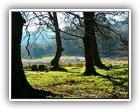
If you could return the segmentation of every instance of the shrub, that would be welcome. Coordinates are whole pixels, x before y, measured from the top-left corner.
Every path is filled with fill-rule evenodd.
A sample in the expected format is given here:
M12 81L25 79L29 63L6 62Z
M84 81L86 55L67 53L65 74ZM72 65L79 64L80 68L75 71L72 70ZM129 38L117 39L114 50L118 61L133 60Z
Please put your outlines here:
M37 65L32 65L31 68L32 71L38 71Z
M45 71L46 69L45 65L39 65L38 70L41 71Z

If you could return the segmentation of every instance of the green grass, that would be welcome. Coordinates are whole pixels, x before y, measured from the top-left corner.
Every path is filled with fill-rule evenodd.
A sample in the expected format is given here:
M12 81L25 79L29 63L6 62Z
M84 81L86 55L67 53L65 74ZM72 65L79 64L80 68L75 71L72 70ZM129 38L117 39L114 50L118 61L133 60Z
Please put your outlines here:
M37 89L49 91L60 94L62 94L63 98L117 98L117 99L121 98L125 99L128 98L128 65L127 61L116 61L110 62L107 60L106 59L108 65L112 64L112 68L109 70L100 69L96 67L95 67L97 72L101 74L100 76L83 76L82 74L84 73L85 67L83 66L74 66L68 67L70 66L65 66L65 69L69 70L66 72L51 71L47 72L41 72L25 71L25 72L27 79L32 86Z

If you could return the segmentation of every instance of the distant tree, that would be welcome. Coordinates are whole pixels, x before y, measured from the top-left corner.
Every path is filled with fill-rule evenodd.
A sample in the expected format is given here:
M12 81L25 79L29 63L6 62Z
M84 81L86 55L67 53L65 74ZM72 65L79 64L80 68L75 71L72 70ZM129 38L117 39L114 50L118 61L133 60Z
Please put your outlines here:
M12 30L11 33L12 31L12 65L11 82L11 98L14 99L18 99L23 98L21 99L28 98L45 98L47 94L48 95L49 95L53 94L50 92L44 91L33 89L29 83L28 82L25 75L23 70L23 66L21 60L21 49L20 47L21 43L22 29L23 25L25 22L25 21L21 15L20 12L12 12L12 22L11 26Z
M109 57L114 56L118 55L116 56L122 55L115 52L120 51L122 51L122 48L120 47L126 47L126 44L129 44L123 41L128 41L128 12L99 12L97 13L96 14L96 18L95 16L96 23L95 21L96 34L98 38L96 39L98 39L98 43L102 49L102 50L106 51L105 54ZM124 49L122 53L123 53L125 49Z
M29 44L30 49L29 47L30 54L28 57L28 54L25 48L27 46L22 45L21 48L21 57L24 58L41 58L47 56L53 56L54 54L54 53L56 46L54 42L47 43L47 45L45 42L45 46L43 43L42 45L42 42L38 43Z
M121 28L119 28L120 34L120 40L119 38L120 44L119 42L120 49L120 53L124 56L128 56L128 54L129 46L128 48L129 44L128 38L129 36L129 28L128 17L126 17L124 21L121 21L115 24L120 24L116 27L120 27L121 25Z

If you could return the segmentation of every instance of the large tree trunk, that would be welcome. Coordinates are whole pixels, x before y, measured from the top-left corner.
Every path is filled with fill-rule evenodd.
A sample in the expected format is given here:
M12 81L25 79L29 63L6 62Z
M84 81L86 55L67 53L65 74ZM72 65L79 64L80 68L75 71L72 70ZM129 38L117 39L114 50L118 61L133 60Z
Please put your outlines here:
M52 18L54 24L56 37L56 42L57 50L55 56L51 62L51 66L53 66L57 68L59 68L59 61L63 51L64 51L63 47L62 46L61 37L59 28L58 23L57 16L56 12L53 12L53 16L50 14L49 14Z
M95 34L94 34L95 32L93 22L93 13L89 12L84 12L84 19L85 31L85 35L83 39L85 51L85 57L86 65L86 69L84 73L84 75L97 75L97 72L95 70L93 60L94 60L93 57L94 54L93 51L94 53L93 48L93 42L94 44L93 39Z
M11 98L13 99L30 98L45 98L45 95L49 95L52 93L45 91L40 91L32 88L28 82L24 73L23 68L22 62L21 59L21 47L20 49L21 41L22 31L23 23L25 23L25 21L22 17L20 13L21 12L12 12L12 28L11 26L12 30L12 67L11 84Z
M91 40L90 38L85 38L89 36L85 36L83 40L84 44L85 52L85 58L86 66L85 64L86 68L86 71L85 69L84 75L90 76L88 75L94 75L95 74L96 76L96 73L93 62L93 56L92 52L91 43L90 44Z
M24 86L29 86L29 84L28 84L25 76L23 70L21 59L20 46L21 42L22 28L24 22L25 24L25 20L23 19L22 18L20 14L21 13L12 12L12 87L11 85L12 89L11 87L12 91L12 98L20 98L25 97L26 94L25 93Z

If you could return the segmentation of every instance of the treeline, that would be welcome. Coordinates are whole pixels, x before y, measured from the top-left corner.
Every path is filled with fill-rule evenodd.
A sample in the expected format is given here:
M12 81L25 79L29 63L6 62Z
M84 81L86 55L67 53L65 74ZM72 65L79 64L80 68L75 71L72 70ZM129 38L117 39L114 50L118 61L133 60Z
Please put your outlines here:
M26 49L26 46L22 46L21 50L21 54L22 58L41 58L47 56L54 56L56 51L56 47L55 42L50 43L52 44L46 44L46 45L39 43L34 43L30 49L29 50L30 54L28 56L28 53ZM121 47L121 46L114 42L109 42L103 41L101 38L97 38L98 46L100 57L122 57L123 55L123 53L119 52L117 51L123 51ZM82 43L82 41L81 40L77 41L76 40L74 41L67 41L63 42L63 46L65 50L64 49L63 55L66 56L84 56L84 49ZM100 44L101 41L99 40L102 40L102 44ZM79 44L77 43L81 44L80 46L76 44Z
M41 58L45 56L54 56L56 51L56 46L55 41L52 41L52 42L45 44L38 43L34 43L30 46L29 51L29 52L30 53L28 57L28 53L26 49L26 45L22 46L21 49L21 54L22 58ZM84 51L83 47L82 42L81 40L77 40L73 41L65 41L63 42L63 46L65 50L64 49L63 55L70 56L82 56L84 55ZM79 43L80 45L80 46L78 45Z
M47 40L41 39L37 41L39 42L34 42L30 44L29 45L29 52L30 54L28 56L28 51L26 49L26 43L22 44L21 49L21 54L22 58L41 58L47 56L54 56L56 51L56 42L54 38L55 36L51 35L53 36L49 36L50 38L48 42L45 41ZM97 33L95 34L97 34L96 38L98 46L99 52L100 57L122 57L127 52L125 51L124 51L122 47L118 41L117 37L115 35L110 33L111 39L106 39ZM64 33L61 32L62 40L62 44L64 49L64 51L62 55L69 56L84 56L84 48L82 39L77 39L73 40L67 39L62 39L64 38L70 38L70 35L68 35ZM127 20L123 21L117 22L114 24L112 24L112 27L120 32L120 35L122 32L122 34L124 33L128 34L128 22ZM48 36L47 34L45 38L48 38ZM128 37L128 35L127 36L124 37Z

